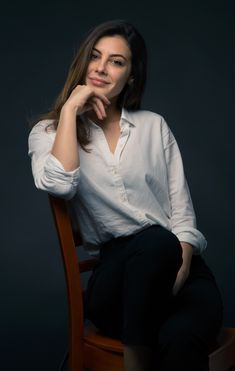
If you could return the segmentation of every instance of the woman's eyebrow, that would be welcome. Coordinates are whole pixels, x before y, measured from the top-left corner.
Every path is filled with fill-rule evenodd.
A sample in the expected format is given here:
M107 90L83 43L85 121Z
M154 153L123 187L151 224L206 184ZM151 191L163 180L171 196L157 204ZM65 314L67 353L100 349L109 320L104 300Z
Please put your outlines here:
M117 57L117 56L121 57L126 60L128 59L121 54L118 54L116 53L114 54L109 55L112 57ZM100 52L97 48L93 47L93 51L94 50L100 54L102 54L101 51Z

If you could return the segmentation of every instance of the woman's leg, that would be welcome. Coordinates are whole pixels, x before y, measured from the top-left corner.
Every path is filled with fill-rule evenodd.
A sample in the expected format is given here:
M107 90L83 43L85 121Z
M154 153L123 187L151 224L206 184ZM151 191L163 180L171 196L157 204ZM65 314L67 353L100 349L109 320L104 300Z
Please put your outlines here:
M216 337L222 325L222 319L223 307L221 297L212 274L200 256L194 256L193 258L190 275L184 286L176 296L172 298L172 303L167 314L167 317L160 329L158 339L158 348L161 371L171 371L174 369L178 369L182 371L209 371L209 360L208 355L211 350L211 346L215 343Z
M153 371L153 353L152 349L147 346L129 345L124 345L124 363L125 371Z
M123 340L124 344L139 345L151 345L155 344L157 330L161 323L170 299L172 295L172 288L176 278L177 273L182 263L182 249L176 236L167 230L158 226L149 228L135 235L129 242L127 246L127 258L125 262L125 269L123 289L124 307L123 330Z
M173 284L182 261L182 251L178 241L175 236L162 228L154 228L139 234L128 243L128 258L125 264L125 269L123 293L125 302L124 309L123 334L125 370L132 371L141 371L152 370L153 346L156 340L156 333L161 321L160 319L165 311L165 307L171 294Z
M94 272L89 282L86 300L86 306L88 310L88 316L102 331L111 336L120 336L124 342L125 364L127 370L132 370L135 363L139 365L139 370L146 370L145 366L146 360L147 348L152 348L156 340L156 334L167 306L175 279L182 262L182 250L179 242L175 235L160 226L153 226L128 238L114 240L101 251L101 260Z

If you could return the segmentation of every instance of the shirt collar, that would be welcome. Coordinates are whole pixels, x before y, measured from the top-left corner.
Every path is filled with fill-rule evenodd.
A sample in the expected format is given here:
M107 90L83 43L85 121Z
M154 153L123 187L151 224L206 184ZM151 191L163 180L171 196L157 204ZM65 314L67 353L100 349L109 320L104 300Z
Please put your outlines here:
M129 123L132 126L136 126L133 120L131 112L126 109L123 106L122 108L120 120L120 124L124 123L125 122ZM94 122L89 119L85 119L85 117L83 113L80 117L84 122L85 120L94 127L98 128L99 126L94 123Z
M121 116L121 122L124 121L129 123L130 125L135 126L136 126L134 122L130 111L129 111L123 107L122 109Z

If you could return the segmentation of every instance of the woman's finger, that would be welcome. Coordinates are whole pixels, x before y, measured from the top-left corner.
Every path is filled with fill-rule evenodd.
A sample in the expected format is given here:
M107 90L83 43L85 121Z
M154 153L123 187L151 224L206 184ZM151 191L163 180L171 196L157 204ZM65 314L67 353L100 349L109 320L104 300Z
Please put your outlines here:
M92 101L92 105L95 100L96 102L96 106L101 113L102 117L98 114L101 119L106 116L105 115L105 111L104 107L105 105L109 105L111 103L108 98L104 95L94 90L90 87L86 85L77 85L70 95L66 103L70 105L72 105L72 107L76 108L78 114L82 114L83 112L88 110L88 104Z
M96 106L99 110L103 117L103 118L106 117L106 113L105 108L103 101L102 101L99 99L95 97L94 96L93 101L96 105Z
M98 118L98 119L102 120L103 118L102 112L101 112L99 107L95 101L92 102L93 109L95 112Z
M101 100L105 105L109 105L111 103L109 99L104 95L96 92L94 92L93 98L97 98Z

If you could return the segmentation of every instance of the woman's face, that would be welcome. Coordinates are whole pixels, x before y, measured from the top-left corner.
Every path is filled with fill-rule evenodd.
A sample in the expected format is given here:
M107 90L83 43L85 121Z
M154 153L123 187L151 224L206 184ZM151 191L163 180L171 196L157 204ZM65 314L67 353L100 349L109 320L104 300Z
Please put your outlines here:
M130 80L131 64L131 52L125 39L118 35L113 36L106 36L99 39L93 49L90 62L89 61L86 77L86 84L103 94L110 99L118 96L126 84Z

